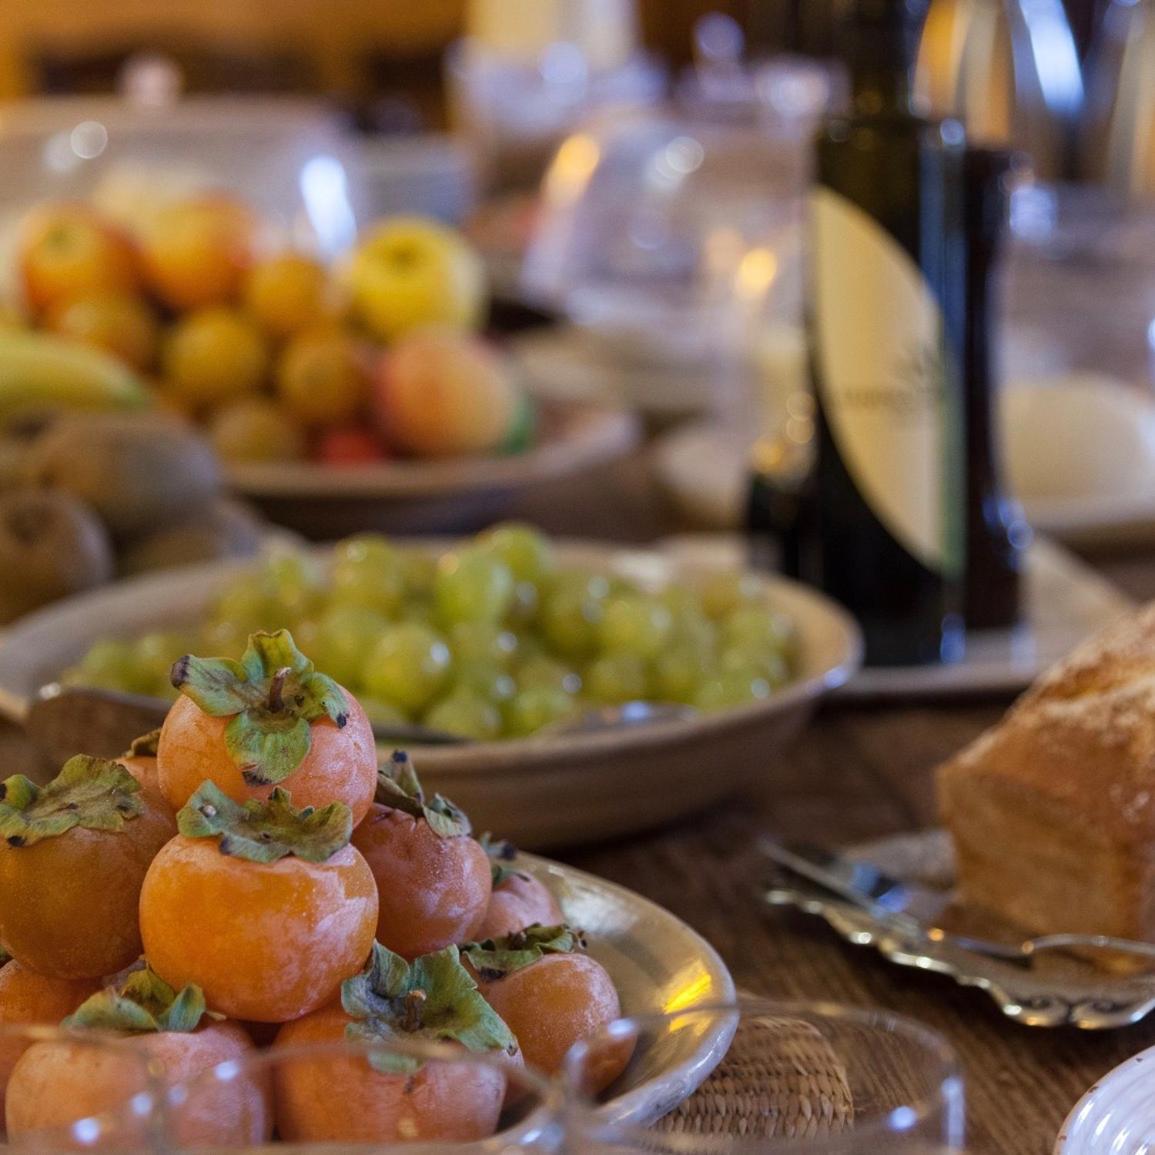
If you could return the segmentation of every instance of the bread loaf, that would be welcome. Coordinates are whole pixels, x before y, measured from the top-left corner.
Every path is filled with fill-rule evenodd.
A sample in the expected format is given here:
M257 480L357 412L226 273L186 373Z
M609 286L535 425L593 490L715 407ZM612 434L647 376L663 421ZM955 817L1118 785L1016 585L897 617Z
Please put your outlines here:
M1011 709L1003 721L937 770L940 810L955 842L962 902L994 913L1032 933L1079 932L1155 940L1155 609L1154 605L1092 639L1041 678Z

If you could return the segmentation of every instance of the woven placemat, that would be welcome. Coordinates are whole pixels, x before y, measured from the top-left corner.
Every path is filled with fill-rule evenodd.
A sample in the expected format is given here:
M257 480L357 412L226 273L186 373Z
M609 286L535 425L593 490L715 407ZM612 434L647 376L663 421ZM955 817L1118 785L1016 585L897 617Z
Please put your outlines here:
M699 1090L655 1126L659 1131L689 1134L743 1136L751 1138L812 1138L842 1133L853 1125L854 1105L846 1070L827 1041L811 1023L791 1019L763 1018L742 1024L725 1059Z

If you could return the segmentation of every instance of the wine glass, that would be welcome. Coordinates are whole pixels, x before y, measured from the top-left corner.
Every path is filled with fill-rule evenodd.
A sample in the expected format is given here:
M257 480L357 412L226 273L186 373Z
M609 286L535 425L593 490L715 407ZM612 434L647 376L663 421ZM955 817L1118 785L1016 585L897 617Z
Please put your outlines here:
M890 1152L917 1155L960 1150L964 1131L964 1086L957 1059L946 1042L925 1026L885 1011L854 1009L819 1003L787 1003L750 999L734 1004L677 1009L669 1014L622 1019L570 1051L563 1076L571 1102L566 1124L579 1149L612 1152L655 1152L661 1155L860 1155ZM656 1098L647 1085L650 1075L676 1047L685 1053L683 1032L721 1041L679 1070L679 1095ZM600 1097L589 1095L590 1076L608 1056L633 1050L627 1072Z
M194 1149L287 1155L322 1149L330 1155L371 1155L403 1148L406 1155L440 1155L456 1150L466 1155L496 1155L522 1148L547 1155L560 1149L562 1138L559 1086L505 1054L481 1053L420 1039L339 1039L256 1050L169 1085L163 1092L160 1111L167 1150ZM253 1134L252 1122L263 1122L264 1134ZM270 1142L274 1125L279 1142Z

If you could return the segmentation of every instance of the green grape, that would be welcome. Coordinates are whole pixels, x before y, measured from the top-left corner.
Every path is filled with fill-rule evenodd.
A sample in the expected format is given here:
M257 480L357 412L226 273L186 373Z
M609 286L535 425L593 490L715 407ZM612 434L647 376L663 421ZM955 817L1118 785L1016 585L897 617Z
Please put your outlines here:
M385 539L375 535L360 535L346 540L335 548L330 568L329 593L330 603L371 609L389 618L396 616L406 596L406 564L403 555Z
M780 688L790 681L790 669L785 655L780 651L746 643L731 646L723 650L717 660L717 668L723 672L751 672L766 680L774 690Z
M367 659L377 640L389 626L389 620L382 614L365 606L338 604L330 606L315 622L315 636L309 637L308 632L297 637L298 646L314 663L317 669L347 687L357 687Z
M494 555L506 564L517 581L536 584L553 571L555 564L552 545L545 535L529 526L518 523L506 523L495 527L477 538L478 546Z
M508 566L498 558L475 549L467 549L455 554L449 554L441 559L434 585L434 604L439 621L447 628L458 622L479 622L498 623L504 619L512 607L515 593L515 582Z
M209 611L210 619L232 625L239 631L250 633L271 626L278 613L261 574L248 574L227 585L216 597Z
M727 616L743 605L758 600L764 593L764 585L755 574L736 572L719 572L709 576L700 584L699 591L702 607L707 616L716 621Z
M487 621L461 621L453 624L448 633L448 641L456 663L462 665L475 664L486 664L504 669L508 668L518 649L518 639L515 634L495 623Z
M283 552L270 557L265 564L263 574L264 583L274 607L279 613L278 627L293 619L309 614L319 606L323 595L323 578L320 567L314 558L302 553Z
M491 701L463 689L456 689L426 712L422 723L429 728L483 741L493 740L498 737L502 726L502 716L500 710Z
M559 577L545 598L539 616L542 636L549 647L563 658L579 659L593 655L599 648L599 632L609 591L609 585L604 578L577 574L567 574Z
M479 665L455 666L454 687L496 703L504 703L515 697L518 691L518 684L511 675L492 666Z
M192 652L239 659L245 648L250 634L255 631L228 619L206 621L198 632L196 641L192 647Z
M64 679L67 684L83 685L101 689L138 693L148 693L147 677L143 678L139 672L133 643L109 638L95 642L77 665L65 672Z
M191 652L191 639L186 635L175 631L165 632L153 632L142 635L133 644L135 664L141 681L148 684L150 693L165 695L171 687L171 672L173 664L185 654Z
M386 727L410 724L410 718L396 705L373 698L359 695L358 700L371 724L377 726Z
M519 737L531 735L550 725L558 723L573 716L577 710L576 700L564 691L545 687L534 687L521 692L504 707L505 732L509 737Z
M702 683L692 703L706 713L745 705L769 697L773 691L770 683L755 670L746 669L718 672Z
M765 606L747 605L734 610L722 622L722 640L724 648L735 646L758 646L784 654L792 641L792 630L788 619Z
M423 551L410 549L400 553L401 565L407 597L427 600L431 598L438 567L438 559L433 555Z
M580 694L582 687L582 680L579 674L571 668L556 660L544 655L536 655L519 664L516 673L517 684L520 689L537 688L551 688L560 689L572 695Z
M632 654L645 659L654 657L668 641L673 628L673 617L668 607L658 600L636 595L615 596L607 603L599 630L599 640L604 650L610 653Z
M528 627L537 622L541 601L540 587L528 581L518 581L515 585L513 602L508 616L510 624L518 628Z
M411 714L419 713L431 703L451 680L452 662L449 647L439 635L427 627L416 623L400 623L390 627L379 638L371 650L361 673L361 683L369 695L390 703Z
M650 677L650 696L654 701L685 703L692 703L697 693L705 669L701 654L697 648L678 642L665 650L654 659Z
M586 669L583 681L586 696L598 704L615 705L646 699L649 681L645 661L635 654L615 653L596 658Z

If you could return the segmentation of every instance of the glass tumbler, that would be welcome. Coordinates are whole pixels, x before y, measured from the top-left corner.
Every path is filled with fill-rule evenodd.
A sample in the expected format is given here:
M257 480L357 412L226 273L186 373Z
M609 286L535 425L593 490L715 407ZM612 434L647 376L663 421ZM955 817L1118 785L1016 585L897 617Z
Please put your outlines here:
M569 1096L567 1131L576 1150L612 1153L653 1152L668 1155L926 1155L961 1150L964 1128L964 1086L957 1060L947 1042L923 1025L884 1011L854 1009L825 1004L744 1000L734 1004L691 1008L664 1015L622 1019L573 1049L567 1058L564 1078ZM630 1055L625 1072L601 1095L590 1094L598 1072Z

